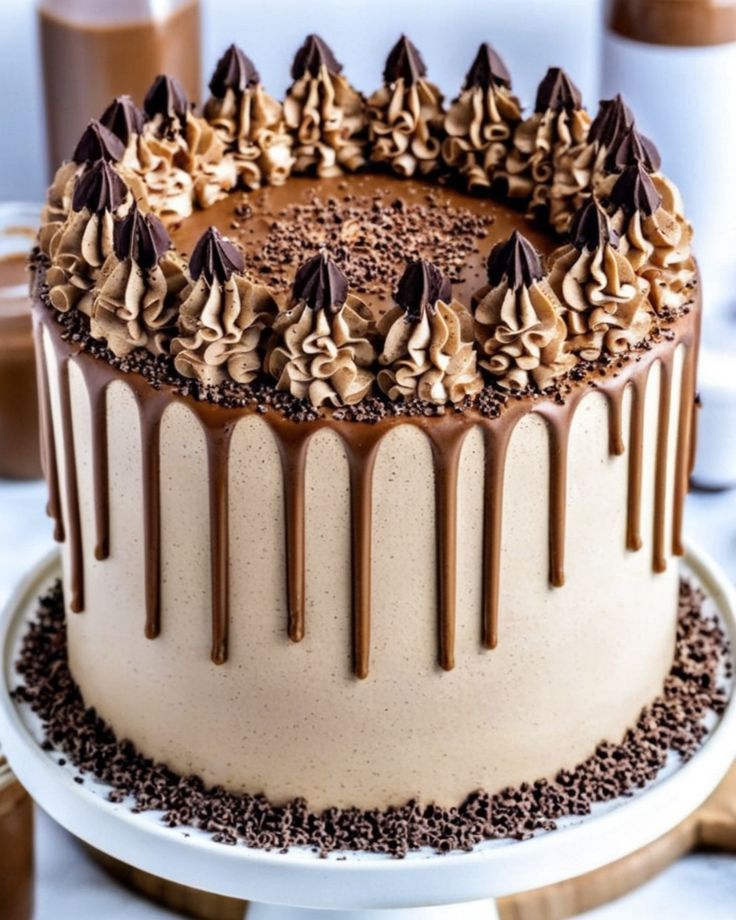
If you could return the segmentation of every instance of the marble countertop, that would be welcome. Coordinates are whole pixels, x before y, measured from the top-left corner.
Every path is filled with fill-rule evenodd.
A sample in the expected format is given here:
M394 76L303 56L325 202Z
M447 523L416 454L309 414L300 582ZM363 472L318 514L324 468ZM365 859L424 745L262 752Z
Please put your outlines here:
M129 893L110 879L88 858L74 839L42 813L37 815L37 904L35 920L163 920L177 915L152 905ZM696 854L685 858L633 893L613 903L584 915L589 920L631 920L636 917L651 920L725 920L736 917L736 857L714 854ZM49 522L44 513L45 489L41 483L13 484L0 481L0 605L4 602L16 580L52 546ZM736 494L735 490L728 493L694 494L689 498L686 520L686 535L713 555L736 581Z

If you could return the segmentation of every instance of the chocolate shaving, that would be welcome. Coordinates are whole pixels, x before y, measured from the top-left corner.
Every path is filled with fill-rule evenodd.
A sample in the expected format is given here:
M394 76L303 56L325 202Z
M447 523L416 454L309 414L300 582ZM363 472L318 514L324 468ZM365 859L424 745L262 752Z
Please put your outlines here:
M571 111L581 108L582 102L581 92L564 70L558 67L550 67L539 85L536 98L535 109L536 113L543 113L549 110L556 111Z
M419 258L409 263L398 283L395 298L398 305L406 312L407 318L418 321L426 309L433 313L439 300L449 304L452 296L451 283L433 263Z
M330 74L339 74L343 69L329 46L316 34L310 34L295 55L291 70L291 75L294 80L299 80L308 73L314 77L318 76L321 68L325 67Z
M124 145L116 135L97 119L92 119L84 131L79 140L72 156L73 162L80 164L89 163L100 159L115 162L119 162L125 151Z
M77 212L87 208L90 212L98 214L107 211L114 212L122 203L126 196L128 190L126 184L111 165L105 159L100 159L87 166L77 180L74 189L72 200L72 209Z
M302 265L296 274L292 292L292 299L295 303L303 301L314 311L322 309L330 312L336 311L346 300L348 291L348 282L344 273L327 253L323 251Z
M486 89L495 86L511 87L511 76L504 62L492 46L487 43L482 43L471 66L466 75L463 89L467 90L473 87L479 87Z
M613 139L604 163L604 168L607 173L617 173L632 165L639 163L650 173L655 172L661 165L661 158L657 149L653 142L638 131L632 123Z
M163 254L171 248L171 240L161 220L154 213L142 214L134 203L125 217L116 222L114 230L114 250L118 259L122 261L131 258L142 269L149 270L155 266Z
M236 44L231 44L219 60L209 84L209 88L213 96L220 99L224 98L229 88L240 96L247 89L256 86L260 81L260 76L253 63Z
M202 276L211 284L216 280L224 284L234 273L241 274L244 270L245 264L244 255L238 247L221 235L216 227L210 226L201 236L192 251L189 263L189 272L192 279L197 280Z
M571 242L580 251L586 250L593 251L608 243L616 247L619 241L619 236L612 227L608 216L595 198L591 196L573 216L570 231Z
M169 125L177 119L183 129L189 109L189 102L185 91L182 85L175 77L167 75L158 75L149 89L144 100L144 112L149 120L160 114Z
M621 95L617 94L614 98L607 100L601 100L598 112L590 127L588 135L588 141L609 148L614 139L626 131L634 122L633 114L624 101Z
M386 60L383 77L386 84L392 84L401 78L406 85L412 85L427 75L427 69L424 61L416 46L403 34L391 50Z
M488 258L487 267L489 284L493 287L498 286L506 277L506 282L513 291L522 286L530 286L543 278L545 274L539 254L528 240L519 231L514 231L507 241L496 244L491 251Z
M141 134L145 120L145 114L135 103L130 95L118 95L105 110L100 118L100 123L109 129L126 147L132 136Z
M639 211L648 216L654 214L661 204L661 198L649 174L641 162L637 162L625 168L614 184L610 194L610 202L615 209L620 208L630 214Z

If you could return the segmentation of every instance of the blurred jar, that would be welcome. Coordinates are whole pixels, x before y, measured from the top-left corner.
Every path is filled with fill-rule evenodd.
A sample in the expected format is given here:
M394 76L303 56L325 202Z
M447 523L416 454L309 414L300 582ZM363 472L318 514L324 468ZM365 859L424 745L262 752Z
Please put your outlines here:
M33 909L33 845L32 802L27 794L16 780L2 755L0 747L0 916L5 920L31 920Z
M99 116L115 95L128 93L140 104L149 85L158 73L168 73L180 79L192 100L198 100L201 87L200 60L200 0L67 0L37 0L45 101L49 177L63 160L69 158L88 119Z
M29 292L28 255L33 246L38 226L41 207L37 205L9 202L0 204L0 477L15 479L32 479L41 477L36 379Z

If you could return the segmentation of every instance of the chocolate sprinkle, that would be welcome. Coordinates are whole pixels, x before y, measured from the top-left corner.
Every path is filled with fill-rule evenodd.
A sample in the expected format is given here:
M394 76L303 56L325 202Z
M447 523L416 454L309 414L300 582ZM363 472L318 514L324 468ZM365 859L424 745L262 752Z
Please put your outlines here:
M80 164L87 163L102 159L112 162L118 162L124 154L124 146L120 139L99 120L93 119L89 123L80 138L72 156L73 162Z
M189 272L193 280L197 280L203 275L211 285L216 280L223 284L235 273L240 274L244 271L245 263L242 251L230 241L221 235L216 227L210 226L202 235L194 247L189 262Z
M425 311L435 312L438 301L449 303L452 296L452 291L450 282L433 263L426 260L415 260L408 265L398 283L395 299L397 303L406 313L407 318L418 321Z
M572 111L580 108L582 103L581 92L564 70L558 67L550 67L539 85L536 98L535 113L543 113L548 110L557 111Z
M86 167L77 180L74 189L72 200L72 208L76 213L86 208L91 212L97 214L107 211L115 211L122 203L128 191L127 186L112 166L105 159L100 159Z
M503 60L491 45L487 43L482 43L470 68L466 75L463 89L467 90L473 87L480 87L486 89L495 86L511 87L511 76Z
M145 120L145 114L135 103L130 95L118 95L105 110L100 118L100 123L112 132L124 145L128 144L132 136L141 134Z
M209 88L213 96L220 99L224 98L229 88L239 95L249 88L256 86L260 81L260 76L253 63L236 44L231 44L219 60L209 84Z
M155 266L163 254L171 248L170 238L161 220L154 213L142 214L135 203L124 218L116 222L114 230L114 252L120 261L130 258L142 269L149 270Z
M328 312L336 312L345 302L348 292L348 281L346 275L324 250L300 266L296 274L292 292L292 301L297 302L304 301L311 310L324 310Z
M386 84L392 84L401 78L406 85L413 85L427 75L427 68L421 55L416 46L403 34L398 41L390 51L386 61L383 76Z
M506 282L513 291L522 286L529 286L543 278L545 274L540 256L530 242L518 231L514 231L507 241L496 244L489 254L487 266L489 284L493 287L498 286L506 277Z
M343 70L342 66L337 60L333 52L324 40L315 34L310 34L295 55L291 70L291 75L294 80L299 80L308 73L314 77L319 75L320 69L324 66L330 74L339 74Z
M134 812L162 811L161 822L172 828L197 828L209 834L215 842L285 852L291 846L306 846L323 856L331 852L366 851L401 857L425 847L440 853L469 850L486 840L523 839L554 829L561 817L589 815L593 804L628 796L656 778L672 752L685 762L696 753L709 732L704 720L711 714L722 715L729 697L721 678L732 674L727 639L717 619L703 614L703 593L684 580L680 586L677 638L673 664L660 696L644 708L635 726L618 742L602 741L589 758L575 768L560 771L554 780L543 779L493 793L474 791L456 808L410 801L399 807L366 811L355 808L331 808L317 814L300 798L276 807L263 795L230 793L221 787L208 788L197 776L182 777L138 751L130 741L120 740L95 710L87 708L69 670L63 597L59 582L40 600L36 618L28 625L16 666L22 682L12 694L18 702L29 705L43 723L46 751L55 753L58 764L73 763L80 783L89 776L113 787L107 798L119 804L131 797Z

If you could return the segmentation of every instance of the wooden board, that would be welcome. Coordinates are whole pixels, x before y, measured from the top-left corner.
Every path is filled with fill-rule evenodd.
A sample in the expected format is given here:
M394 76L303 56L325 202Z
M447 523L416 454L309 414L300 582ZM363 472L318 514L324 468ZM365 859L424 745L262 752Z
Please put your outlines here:
M660 839L627 857L593 872L553 885L503 899L498 903L502 920L560 920L591 909L625 894L647 881L686 854L696 849L707 848L736 853L736 764L716 791L691 817ZM244 920L246 902L202 892L166 881L126 865L96 851L91 851L94 858L118 881L155 902L198 920Z

